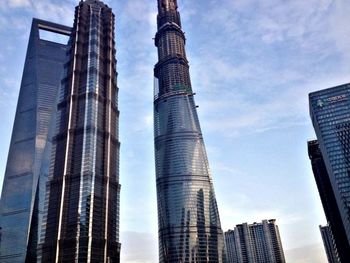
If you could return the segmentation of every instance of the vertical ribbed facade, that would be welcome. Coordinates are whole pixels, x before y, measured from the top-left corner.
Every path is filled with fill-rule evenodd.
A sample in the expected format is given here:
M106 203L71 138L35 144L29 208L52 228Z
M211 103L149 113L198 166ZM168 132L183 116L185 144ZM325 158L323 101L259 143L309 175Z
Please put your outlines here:
M339 86L318 91L309 94L309 100L310 114L317 138L322 158L325 165L326 171L319 171L322 173L316 174L314 169L314 175L318 177L323 186L317 182L322 202L331 196L333 205L324 205L327 218L330 222L330 224L335 240L342 238L337 241L338 254L342 262L348 262L349 258L350 238L350 140L350 84L345 84ZM344 251L344 257L340 256ZM330 221L334 220L335 224Z
M225 240L228 253L228 263L286 263L278 227L275 223L275 220L264 220L260 223L249 224L245 223L237 225L234 230L225 231Z
M13 263L34 262L36 258L36 253L45 198L45 184L47 180L47 169L50 159L51 139L49 133L49 126L55 110L56 100L61 81L66 60L67 45L51 42L40 38L40 30L50 31L58 34L69 35L71 28L38 19L33 19L20 90L10 146L4 180L0 205L0 263Z
M119 156L118 125L119 114L117 100L118 95L114 35L114 15L108 6L98 0L81 1L76 8L74 25L70 41L69 60L65 67L66 73L58 99L56 134L53 140L52 160L47 195L47 215L44 225L45 231L42 236L42 262L119 262L120 247L119 240Z
M334 240L331 229L329 226L319 226L323 242L327 257L328 261L328 263L339 263L341 262L338 257Z
M350 259L350 247L347 238L344 226L342 223L342 220L340 212L336 199L327 170L321 151L319 144L317 140L313 140L308 142L308 152L311 163L314 176L319 193L320 197L328 223L327 230L331 232L334 241L335 251L341 262L346 262L349 257Z
M197 262L225 262L225 254L223 233L221 228L217 205L201 130L198 118L190 80L189 67L185 52L185 37L181 28L180 15L177 9L177 0L158 0L158 31L155 38L155 44L158 49L158 62L155 66L154 115L156 174L158 209L159 239L159 259L160 263Z
M237 256L237 250L238 248L235 241L235 231L233 230L229 230L224 234L225 238L225 241L227 257L227 263L239 263Z

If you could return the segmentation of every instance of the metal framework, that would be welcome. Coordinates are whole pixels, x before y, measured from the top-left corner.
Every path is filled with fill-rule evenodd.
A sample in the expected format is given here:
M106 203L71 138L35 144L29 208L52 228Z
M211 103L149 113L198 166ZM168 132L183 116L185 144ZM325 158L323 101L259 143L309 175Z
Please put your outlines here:
M119 195L120 191L119 176L119 157L118 124L119 114L117 102L118 94L114 34L114 15L108 6L99 1L94 0L80 1L76 9L73 30L70 42L69 60L65 67L66 75L62 82L62 88L59 96L56 132L53 145L53 157L48 188L48 196L46 225L42 241L42 262L119 262L120 253L119 234Z
M224 241L212 181L200 126L190 80L189 67L185 52L185 35L181 28L180 16L176 0L158 0L158 31L155 38L155 44L158 49L158 56L159 60L154 69L155 80L154 101L154 124L157 192L158 205L159 243L159 258L160 262L176 263L181 262L225 262Z

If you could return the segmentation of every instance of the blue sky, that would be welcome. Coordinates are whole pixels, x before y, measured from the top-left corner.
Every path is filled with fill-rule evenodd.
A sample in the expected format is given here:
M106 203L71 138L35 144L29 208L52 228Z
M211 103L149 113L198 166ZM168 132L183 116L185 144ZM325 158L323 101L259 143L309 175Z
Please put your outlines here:
M307 155L306 141L315 137L308 113L307 94L312 91L349 82L350 62L350 29L347 25L350 11L350 1L343 0L178 0L187 39L187 53L190 63L193 88L196 93L196 100L214 182L223 229L227 230L242 222L252 222L273 218L277 219L287 259L291 263L326 263L318 225L326 223ZM106 2L112 6L117 18L116 33L120 96L119 103L121 114L120 122L121 160L120 180L122 185L121 222L122 263L140 263L157 262L157 221L153 142L152 96L153 92L153 67L157 60L156 51L152 39L156 31L156 0L111 0ZM73 22L74 7L78 1L68 0L7 0L0 5L0 123L0 172L1 182L4 172L31 21L35 17L69 25Z

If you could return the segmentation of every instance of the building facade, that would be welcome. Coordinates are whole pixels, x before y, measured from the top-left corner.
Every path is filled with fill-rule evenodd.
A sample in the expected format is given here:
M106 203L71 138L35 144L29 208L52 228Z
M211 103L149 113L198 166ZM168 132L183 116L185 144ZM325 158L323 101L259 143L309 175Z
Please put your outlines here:
M47 180L47 170L50 158L51 139L49 133L50 122L55 110L57 94L60 86L66 60L67 45L52 42L40 38L40 31L48 31L58 34L69 36L72 28L33 18L22 79L15 118L5 174L0 204L0 226L1 230L0 249L0 263L13 263L34 262L36 255L36 250L40 233L40 227L43 216L45 193L45 184Z
M326 214L334 216L339 212L340 216L338 223L341 230L346 237L342 244L347 247L349 253L350 235L350 150L349 152L350 144L350 84L346 84L335 87L315 92L309 94L310 114L327 172L331 191L332 191L337 205L329 207L329 211L325 210ZM324 195L323 191L319 187L320 196ZM350 259L347 253L345 260ZM337 239L335 231L333 234L336 240ZM331 229L334 225L330 222ZM340 248L337 247L339 256ZM342 259L341 262L347 262Z
M322 225L319 226L323 242L327 256L328 262L331 263L340 263L337 252L333 237L332 232L329 226L321 226Z
M68 61L65 66L65 72L58 98L55 133L52 149L52 159L47 187L46 217L44 219L44 230L41 236L40 257L41 262L119 262L120 249L119 236L119 157L118 124L119 114L117 101L118 95L114 34L114 15L108 6L97 0L80 1L75 11L75 19L69 44Z
M332 232L332 236L334 241L335 249L335 253L341 262L346 262L350 257L350 249L349 244L347 240L346 232L343 224L340 212L327 170L321 151L319 144L317 140L313 140L308 142L308 151L315 179L328 224L328 230Z
M275 223L275 220L263 220L262 223L257 223L249 224L245 223L237 225L233 230L225 231L225 239L228 258L228 263L285 263L284 253L278 227Z
M154 121L155 143L156 174L158 209L159 239L159 259L160 263L197 262L225 262L224 238L220 223L219 215L205 148L196 109L190 78L188 62L185 51L185 37L181 27L180 15L177 9L177 0L158 0L158 31L155 37L155 44L158 49L158 62L155 66L154 73L155 78L154 101Z

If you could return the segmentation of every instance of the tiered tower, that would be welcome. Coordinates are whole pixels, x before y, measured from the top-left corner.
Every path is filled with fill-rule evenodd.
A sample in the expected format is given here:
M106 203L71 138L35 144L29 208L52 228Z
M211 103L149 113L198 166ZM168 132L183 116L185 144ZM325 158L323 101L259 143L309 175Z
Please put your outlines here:
M159 256L160 262L208 262L212 263L225 261L224 241L210 172L201 130L198 118L190 80L189 67L185 52L185 35L181 28L180 16L176 0L158 0L158 31L155 38L155 44L158 49L158 56L159 60L154 69L155 80L154 115L157 196L158 200L159 246Z
M66 73L58 99L56 135L53 140L52 164L49 179L48 191L47 216L45 223L45 231L42 237L42 262L119 262L119 194L120 190L119 179L119 157L118 122L119 112L117 106L117 81L114 34L114 15L108 6L97 0L81 1L76 8L74 24L70 42L69 60L65 67Z

